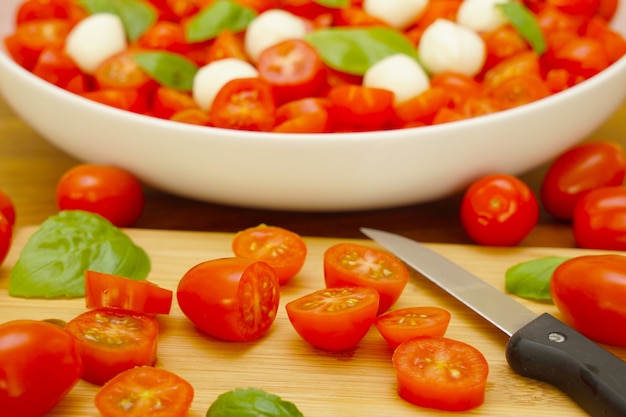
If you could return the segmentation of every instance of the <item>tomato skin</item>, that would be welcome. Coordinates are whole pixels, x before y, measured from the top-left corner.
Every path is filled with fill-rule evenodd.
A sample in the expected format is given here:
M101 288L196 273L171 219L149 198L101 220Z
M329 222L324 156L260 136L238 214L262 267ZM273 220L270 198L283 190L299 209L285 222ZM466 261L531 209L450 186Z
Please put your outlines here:
M2 404L2 415L6 417L40 417L55 407L67 394L81 378L83 367L74 339L70 334L58 326L47 322L31 320L16 320L0 324L0 394L0 404Z
M608 186L594 189L590 191L577 202L574 211L572 222L574 238L578 246L582 248L612 250L626 250L626 188L622 186Z
M580 256L566 260L556 268L552 276L550 286L552 298L559 311L563 315L563 319L584 335L598 342L618 346L626 346L626 312L623 307L623 301L626 297L626 257L619 255L590 255Z
M544 208L552 215L560 219L568 220L572 219L576 202L591 190L603 186L616 186L622 184L626 175L626 153L620 144L611 142L600 141L581 144L573 147L559 155L551 164L542 181L540 194Z
M467 234L474 242L482 245L501 246L515 246L527 236L537 223L539 214L539 206L536 198L532 191L524 182L513 176L506 174L491 174L476 180L466 191L461 202L460 214L462 226Z
M350 84L341 84L334 87L328 92L327 96L332 103L332 110L333 118L343 125L350 127L361 127L367 129L371 129L380 128L392 119L394 115L393 104L394 96L393 92L383 89Z
M261 337L269 330L275 319L280 297L279 283L275 270L266 263L247 258L233 257L216 259L203 262L193 267L185 273L179 282L176 295L181 311L201 330L212 337L229 341L252 341Z
M402 343L415 337L424 336L436 336L441 337L445 335L451 318L451 313L443 308L431 306L417 306L415 307L409 307L388 311L378 316L375 322L375 326L381 335L390 346L394 349Z
M16 215L15 206L13 202L9 196L4 192L0 189L0 214L2 214L11 226L14 226L16 219Z

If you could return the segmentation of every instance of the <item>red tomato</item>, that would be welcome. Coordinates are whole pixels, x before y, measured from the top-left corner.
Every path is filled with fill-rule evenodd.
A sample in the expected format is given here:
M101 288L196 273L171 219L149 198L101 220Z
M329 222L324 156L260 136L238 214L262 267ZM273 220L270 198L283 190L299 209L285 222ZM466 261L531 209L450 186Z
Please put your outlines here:
M273 268L266 263L247 258L233 257L212 260L200 263L185 273L178 285L177 294L178 304L185 315L202 331L216 338L231 341L250 341L258 339L266 333L274 322L280 299L280 289L278 279Z
M84 366L83 379L94 384L101 385L123 371L138 366L155 364L156 359L158 328L158 324L155 318L149 315L117 309L94 309L81 314L68 322L65 329L74 336Z
M597 40L603 47L608 60L610 63L614 63L626 54L626 39L610 27L606 21L599 17L593 17L588 23L585 30L585 35Z
M107 382L95 395L95 404L102 417L137 417L141 416L160 417L187 417L194 395L194 389L189 382L178 375L164 369L145 366L130 369L119 374Z
M52 48L45 48L40 54L32 71L34 74L47 81L63 88L67 86L72 79L81 74L80 70L73 61L62 49Z
M408 269L400 260L389 252L364 245L352 243L339 243L330 247L325 251L323 260L324 276L326 287L364 286L374 288L380 295L378 315L387 310L397 301L405 287L409 277Z
M550 90L544 80L538 74L522 74L504 80L496 86L486 90L487 97L493 99L497 105L498 109L508 109L530 103L546 97L550 95Z
M223 86L216 96L210 111L210 119L213 125L217 127L242 130L261 131L269 131L275 126L276 108L271 84L258 78L243 78L230 81Z
M3 263L11 247L12 241L13 231L13 227L0 211L0 266Z
M276 126L272 131L282 133L325 133L330 131L330 116L326 110L320 110L320 111L304 113L284 121Z
M327 115L332 103L328 99L320 97L308 97L283 104L277 108L276 119L277 125L289 120L296 118L309 113L321 113L325 112Z
M611 22L618 8L619 0L600 0L598 8L596 14L607 22Z
M565 320L578 331L597 342L620 346L626 346L626 312L623 307L623 302L626 298L626 257L618 255L589 255L571 258L559 265L553 273L550 285L552 299Z
M225 58L237 58L246 61L249 59L245 50L244 43L242 35L232 33L230 30L224 29L218 35L212 42L210 46L208 47L206 55L206 63Z
M612 250L626 250L626 188L622 186L608 186L594 189L590 191L577 202L574 211L572 224L574 237L578 246L582 248Z
M15 207L12 201L8 195L4 192L0 190L0 215L1 213L12 227L15 223L16 218Z
M131 174L123 169L112 166L89 164L80 164L70 169L62 176L57 185L56 194L57 204L60 210L68 210L77 209L99 214L119 227L126 227L135 223L141 215L144 205L144 194L140 182Z
M232 250L236 256L250 258L265 262L275 270L279 283L284 284L295 276L301 269L306 259L307 253L307 245L300 235L283 228L261 224L241 231L236 234L232 242Z
M488 375L488 364L482 353L475 348L465 343L447 338L426 336L411 339L399 345L395 350L393 356L393 363L397 374L398 392L400 397L411 403L419 406L449 411L464 411L477 407L483 403Z
M205 110L198 108L187 108L179 111L173 114L169 119L170 120L178 122L191 124L203 126L210 126L210 121L209 114Z
M127 50L110 57L98 66L94 74L96 81L100 88L106 89L110 88L114 89L127 88L143 91L153 86L154 82L152 78L145 72L133 57L138 52L134 50Z
M87 270L85 274L85 295L87 308L115 308L148 314L169 314L172 302L173 292L149 282L136 280L116 275Z
M127 88L107 88L93 91L87 91L81 94L83 97L99 103L120 109L138 113L144 113L147 108L147 96L146 96L135 89Z
M178 23L169 21L157 21L154 25L147 29L137 41L139 47L152 50L164 50L182 54L186 52L188 48L185 35L185 31L182 25Z
M395 349L399 345L407 340L420 336L443 336L447 330L451 317L451 313L443 308L427 306L422 307L409 307L395 310L391 310L378 316L375 322L375 326L381 335L390 346Z
M466 191L462 200L460 214L462 226L470 238L475 242L482 245L505 246L514 246L526 237L534 227L538 220L539 209L536 197L527 185L517 178L506 174L492 174L484 177L474 182Z
M577 145L562 153L553 161L545 175L541 187L541 199L544 207L548 213L560 219L571 220L573 215L576 202L591 190L603 186L616 186L622 184L626 175L626 153L620 144L604 141L598 141Z
M297 333L307 342L317 348L330 351L343 351L354 347L364 338L376 318L378 308L379 296L377 291L369 287L339 287L319 290L289 302L285 307L290 321Z
M449 105L452 100L452 94L444 88L438 87L431 87L416 96L397 105L395 109L396 118L402 123L418 122L431 123L437 113L440 109Z
M393 105L394 97L394 93L384 89L367 87L359 85L347 84L342 84L334 87L330 90L327 96L333 104L332 111L334 119L343 125L361 127L368 129L380 128L392 119L394 115Z
M0 404L2 404L2 416L7 417L39 417L53 409L80 380L83 368L76 344L71 335L58 326L47 322L30 320L16 320L0 324L0 396Z
M464 74L449 72L444 72L434 75L431 79L431 88L437 88L445 90L449 94L451 95L453 103L458 104L470 98L477 98L482 96L482 88L481 84L472 78Z
M484 73L483 83L485 88L492 89L497 87L505 81L518 76L525 75L533 75L540 76L540 64L539 59L535 53L531 51L526 51L511 56L501 61L488 70Z
M178 112L189 109L195 109L199 107L190 94L181 91L166 87L158 87L154 96L151 112L154 116L161 118L168 119Z
M34 20L25 22L19 25L14 33L5 39L5 44L8 51L17 63L29 70L33 69L41 52L48 47L59 49L63 48L68 34L71 29L71 25L68 21L60 19L45 19L41 20Z
M610 62L605 49L600 41L591 37L581 36L577 36L569 39L561 46L550 54L545 54L542 58L544 64L550 68L565 68L578 82L591 77L608 67Z
M34 20L53 19L64 19L69 18L67 6L63 3L68 3L67 1L59 0L26 0L20 4L17 12L15 21L17 25L23 24L25 22Z
M484 40L487 54L486 62L484 68L490 68L499 62L516 54L529 50L528 44L515 28L510 25L503 25L492 31L480 33Z

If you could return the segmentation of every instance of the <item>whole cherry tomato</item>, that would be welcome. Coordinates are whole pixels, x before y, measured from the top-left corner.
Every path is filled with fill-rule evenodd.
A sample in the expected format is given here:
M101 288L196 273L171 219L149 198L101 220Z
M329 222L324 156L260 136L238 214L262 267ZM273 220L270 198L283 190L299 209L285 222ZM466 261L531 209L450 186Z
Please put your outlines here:
M15 221L15 208L8 195L1 191L0 192L0 264L1 266L10 249L13 235L13 228Z
M73 337L59 326L47 322L31 320L16 320L0 324L0 396L1 412L3 417L40 417L55 407L67 394L81 378L82 370L82 363Z
M513 176L506 174L494 174L483 177L472 184L465 193L462 200L460 214L462 226L470 238L475 242L482 245L503 246L514 246L523 240L535 226L538 220L539 208L537 200L531 189L524 182Z
M5 218L12 227L15 223L16 215L15 211L15 207L12 201L8 195L0 190L0 212Z
M619 186L597 188L591 191L579 200L575 207L572 224L574 237L579 247L593 249L616 250L626 250L626 187Z

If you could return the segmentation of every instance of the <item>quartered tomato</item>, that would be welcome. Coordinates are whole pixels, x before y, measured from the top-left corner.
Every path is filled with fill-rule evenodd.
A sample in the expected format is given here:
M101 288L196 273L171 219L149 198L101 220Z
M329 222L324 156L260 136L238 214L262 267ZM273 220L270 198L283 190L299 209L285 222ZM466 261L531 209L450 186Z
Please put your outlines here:
M216 96L210 111L211 123L217 127L242 130L261 131L269 131L274 127L276 115L276 107L271 84L258 78L243 78L230 81L223 86Z
M156 359L158 332L158 324L154 316L133 312L125 311L118 309L94 309L81 314L68 322L66 328L75 338L84 367L82 379L100 386L121 372L136 366L153 365Z
M585 195L576 203L572 220L574 239L580 248L611 250L626 250L626 204L626 187L620 186L608 186L594 189Z
M394 349L401 343L412 338L420 336L444 336L447 330L451 317L451 313L443 308L431 306L418 306L414 307L408 307L395 310L391 310L378 316L375 322L375 326L381 335L389 344Z
M477 407L483 403L488 375L488 364L482 353L475 348L465 343L448 338L426 336L414 338L400 344L395 350L393 356L393 364L396 371L399 396L409 402L418 406L449 411L464 411Z
M295 330L305 341L318 348L331 351L340 351L352 348L358 344L368 332L376 317L378 309L379 296L377 291L369 287L339 287L319 290L296 299L286 304L286 310L290 321Z
M382 313L392 306L400 296L409 278L408 268L396 257L388 252L364 245L352 243L339 243L328 248L324 254L323 264L326 287L364 286L374 288L380 295L378 314Z

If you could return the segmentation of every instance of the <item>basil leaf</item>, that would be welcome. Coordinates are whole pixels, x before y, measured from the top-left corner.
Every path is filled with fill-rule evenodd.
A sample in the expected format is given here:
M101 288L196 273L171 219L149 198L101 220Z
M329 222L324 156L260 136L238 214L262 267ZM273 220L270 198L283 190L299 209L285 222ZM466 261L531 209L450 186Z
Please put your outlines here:
M543 34L537 21L534 14L527 8L523 4L515 2L507 2L503 3L499 3L495 5L511 23L518 32L531 46L534 51L539 55L543 54L547 48Z
M303 417L303 415L293 403L286 401L275 395L256 388L240 389L238 388L219 395L216 400L212 403L207 412L205 417L228 417L232 416L245 417Z
M128 38L132 41L136 41L144 32L156 22L158 16L156 10L149 4L143 1L137 0L81 0L82 4L90 14L105 13L109 13L118 15L122 21Z
M234 33L244 30L257 14L254 10L240 5L230 0L218 0L211 6L202 10L189 20L186 26L186 37L187 41L192 43L205 41L216 37L222 31L226 29Z
M135 54L133 58L145 72L146 72L161 85L182 91L191 91L193 87L193 79L198 70L198 66L193 62L179 54L164 52L144 52Z
M553 272L559 265L569 258L551 256L518 264L508 269L505 274L505 287L507 291L520 297L542 301L552 301L550 290L550 283Z
M346 7L350 5L350 0L314 0L314 2L322 6L324 6L330 8L337 8L337 9Z
M355 75L363 75L371 66L385 57L400 53L405 54L417 60L417 52L415 47L403 36L397 31L386 28L378 27L374 28L331 28L314 31L305 36L305 40L315 47L325 63L335 69Z
M47 219L30 238L22 250L19 258L11 271L9 285L9 294L13 296L53 298L62 297L84 297L84 275L86 270L92 270L124 276L139 280L146 278L150 269L150 259L144 250L134 244L126 234L99 215L78 210L64 211Z

